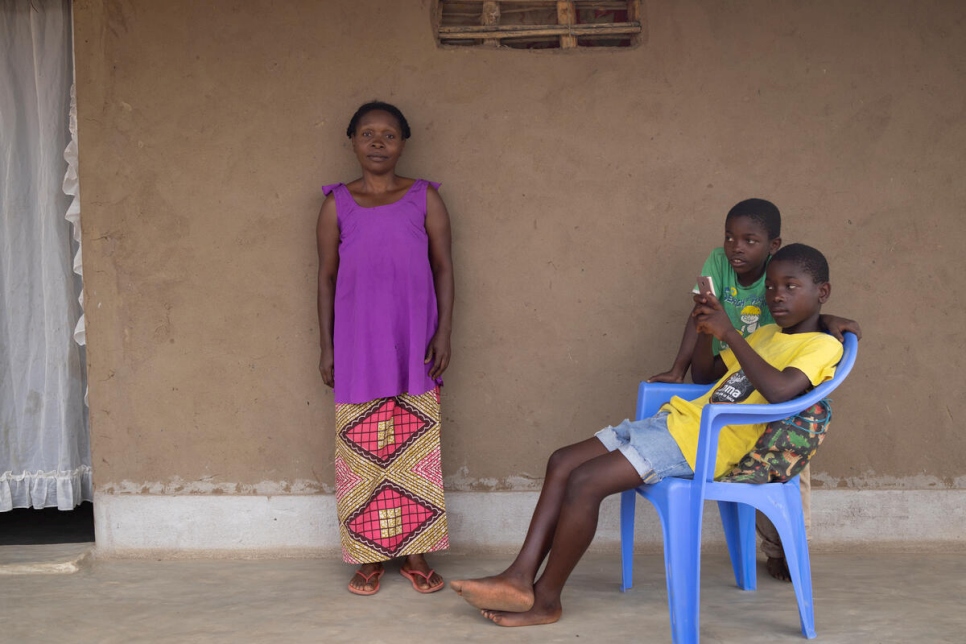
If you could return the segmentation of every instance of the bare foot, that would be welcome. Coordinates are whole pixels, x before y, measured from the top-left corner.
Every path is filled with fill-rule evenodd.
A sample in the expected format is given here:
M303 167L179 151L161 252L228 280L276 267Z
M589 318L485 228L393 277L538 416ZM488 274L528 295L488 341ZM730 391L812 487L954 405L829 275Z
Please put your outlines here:
M442 589L444 583L443 579L440 575L430 568L422 554L408 555L401 567L403 573L414 585L421 592L433 592ZM414 571L421 574L407 574Z
M366 595L371 595L378 591L381 577L384 572L383 563L368 563L362 564L353 576L349 583L349 590L355 594Z
M481 610L482 615L499 626L510 627L550 624L558 621L563 613L560 603L556 603L544 606L534 607L525 612L514 612L490 610Z
M787 563L785 557L768 557L766 563L766 569L769 575L778 580L787 582L792 581Z
M458 595L474 607L494 611L509 611L517 613L530 610L534 602L534 596L532 583L521 578L504 575L500 575L470 580L452 580L450 585Z

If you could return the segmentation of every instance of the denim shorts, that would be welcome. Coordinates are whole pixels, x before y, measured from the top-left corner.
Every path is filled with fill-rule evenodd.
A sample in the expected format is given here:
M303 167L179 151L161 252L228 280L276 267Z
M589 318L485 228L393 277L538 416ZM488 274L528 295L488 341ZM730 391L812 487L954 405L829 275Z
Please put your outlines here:
M602 442L608 451L619 450L635 468L645 484L653 484L667 477L693 478L693 471L673 438L669 433L667 423L668 412L660 412L654 416L640 421L625 420L617 426L607 427L596 433L596 437Z

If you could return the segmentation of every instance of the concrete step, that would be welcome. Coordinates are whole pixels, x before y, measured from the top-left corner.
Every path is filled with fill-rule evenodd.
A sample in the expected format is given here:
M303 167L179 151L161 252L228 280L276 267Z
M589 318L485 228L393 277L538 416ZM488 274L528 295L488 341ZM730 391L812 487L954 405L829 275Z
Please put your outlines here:
M89 567L93 558L94 542L84 543L19 545L0 546L0 575L57 574L70 574Z

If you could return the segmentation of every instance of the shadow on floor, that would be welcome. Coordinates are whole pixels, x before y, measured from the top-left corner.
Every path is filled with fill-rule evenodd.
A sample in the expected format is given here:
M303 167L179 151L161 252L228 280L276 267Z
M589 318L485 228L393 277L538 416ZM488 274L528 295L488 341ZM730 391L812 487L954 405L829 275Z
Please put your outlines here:
M85 502L71 511L61 511L56 508L35 509L29 508L0 512L0 546L94 542L93 505L89 502Z

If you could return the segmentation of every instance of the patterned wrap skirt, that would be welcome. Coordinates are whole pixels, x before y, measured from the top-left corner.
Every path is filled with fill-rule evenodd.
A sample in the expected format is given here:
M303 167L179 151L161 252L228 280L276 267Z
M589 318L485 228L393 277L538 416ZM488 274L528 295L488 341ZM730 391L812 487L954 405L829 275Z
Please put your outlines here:
M440 400L438 387L419 396L404 394L391 398L382 398L359 404L336 404L337 435L335 452L336 492L342 551L344 562L357 564L378 562L409 555L439 551L449 547L440 456Z

